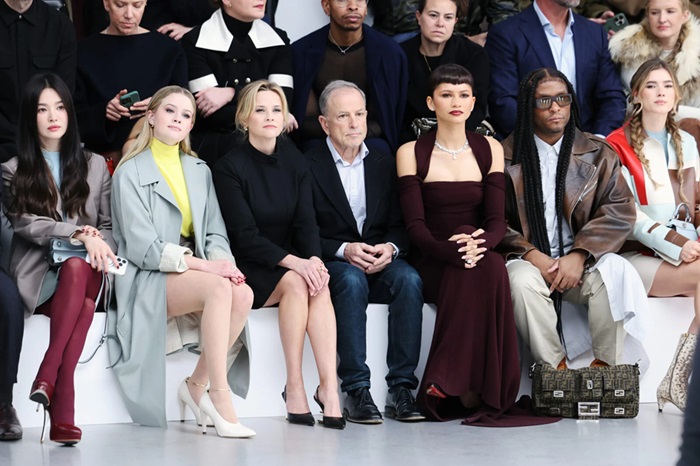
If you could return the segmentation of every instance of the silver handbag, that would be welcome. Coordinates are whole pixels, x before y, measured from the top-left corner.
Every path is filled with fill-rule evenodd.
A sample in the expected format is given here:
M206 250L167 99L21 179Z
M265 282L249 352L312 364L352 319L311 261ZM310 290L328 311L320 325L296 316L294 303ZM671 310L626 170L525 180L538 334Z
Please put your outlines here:
M669 228L675 231L679 234L693 241L697 241L699 239L697 231L692 221L692 219L688 205L680 202L676 208L673 216L666 225ZM685 218L681 220L681 208L685 209Z

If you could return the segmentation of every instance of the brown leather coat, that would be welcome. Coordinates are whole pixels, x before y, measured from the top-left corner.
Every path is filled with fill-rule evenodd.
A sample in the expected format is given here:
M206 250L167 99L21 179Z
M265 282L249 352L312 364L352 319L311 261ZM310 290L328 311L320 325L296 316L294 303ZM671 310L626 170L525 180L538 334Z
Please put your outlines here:
M617 252L632 231L636 216L634 199L621 173L621 166L616 152L603 140L590 134L577 130L566 180L566 191L564 200L566 219L569 223L574 237L573 249L585 251L589 254L589 263L597 261L603 254ZM507 186L506 215L509 227L507 232L497 249L506 259L523 255L536 247L529 242L530 233L526 216L524 189L521 166L512 164L512 156L514 139L512 134L503 144L505 154Z

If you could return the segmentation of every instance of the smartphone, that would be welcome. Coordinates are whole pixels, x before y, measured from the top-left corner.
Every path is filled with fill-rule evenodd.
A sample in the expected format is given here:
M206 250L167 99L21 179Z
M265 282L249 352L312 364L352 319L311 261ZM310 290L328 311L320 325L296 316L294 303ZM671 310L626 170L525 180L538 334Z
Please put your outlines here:
M604 27L607 32L612 31L616 32L620 30L629 25L629 23L624 13L619 13L614 16L610 18L605 22Z
M121 96L120 99L120 104L128 109L129 108L135 103L141 101L138 91L133 91L128 93Z

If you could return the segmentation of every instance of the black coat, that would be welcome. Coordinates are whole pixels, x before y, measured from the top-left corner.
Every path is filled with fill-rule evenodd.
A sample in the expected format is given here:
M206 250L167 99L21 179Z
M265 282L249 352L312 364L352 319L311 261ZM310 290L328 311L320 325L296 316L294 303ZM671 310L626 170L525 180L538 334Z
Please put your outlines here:
M312 173L313 199L316 215L316 220L320 230L322 252L324 260L333 260L338 249L344 242L362 242L372 245L390 242L396 245L402 255L406 252L409 242L405 229L398 197L395 163L395 159L376 151L370 152L364 160L367 217L364 223L362 232L358 232L357 224L349 204L331 153L325 141L305 153Z

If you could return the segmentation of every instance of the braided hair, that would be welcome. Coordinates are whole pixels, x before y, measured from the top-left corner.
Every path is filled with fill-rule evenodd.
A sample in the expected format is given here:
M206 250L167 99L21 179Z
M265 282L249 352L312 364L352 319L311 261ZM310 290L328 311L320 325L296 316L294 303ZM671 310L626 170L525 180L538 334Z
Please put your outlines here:
M659 58L655 58L642 63L631 79L631 91L629 99L631 106L631 114L629 118L630 132L630 144L639 160L655 186L658 184L652 176L649 160L644 153L644 142L647 138L647 134L642 125L643 106L638 96L647 82L652 71L662 69L668 72L672 80L675 97L673 109L668 113L665 125L666 130L671 136L671 141L677 157L677 177L679 184L679 197L684 202L689 202L684 193L684 159L680 129L675 119L680 99L680 87L673 71L667 62Z
M520 164L524 183L524 192L527 222L531 232L529 240L537 249L550 257L551 251L546 225L539 154L535 143L534 132L535 93L540 83L554 80L563 82L567 88L567 92L572 95L570 118L564 130L563 140L559 153L556 173L555 210L560 255L564 254L563 234L565 183L578 121L578 108L573 87L564 74L555 69L543 68L529 73L520 83L517 106L516 124L514 133L513 164ZM562 294L556 291L552 296L558 318L557 329L563 343L563 337L561 326L561 312Z

